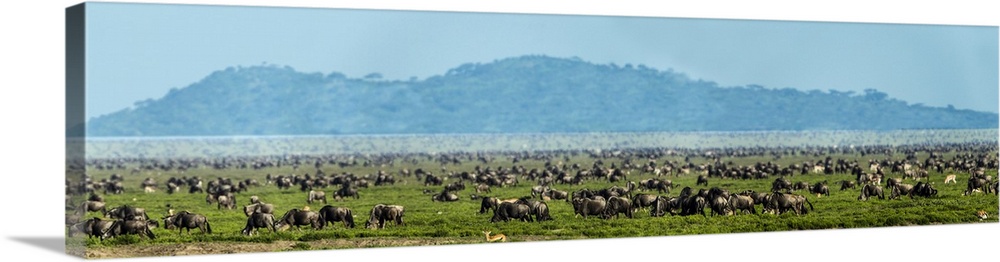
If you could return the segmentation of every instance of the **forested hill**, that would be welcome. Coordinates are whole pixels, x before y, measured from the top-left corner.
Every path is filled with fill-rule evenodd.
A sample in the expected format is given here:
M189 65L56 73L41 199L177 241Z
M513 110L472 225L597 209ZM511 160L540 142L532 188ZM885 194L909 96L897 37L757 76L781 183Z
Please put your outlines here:
M91 119L86 126L87 136L180 136L259 135L464 133L691 131L790 130L846 130L998 128L998 114L910 104L873 89L861 93L828 91L801 91L789 88L773 89L757 86L721 87L712 82L691 80L681 73L631 65L594 64L575 58L557 58L542 56L522 56L481 64L466 64L425 80L387 81L374 74L361 78L349 78L341 74L301 73L289 67L265 66L230 68L215 72L190 86L172 90L162 98L137 102L135 107Z

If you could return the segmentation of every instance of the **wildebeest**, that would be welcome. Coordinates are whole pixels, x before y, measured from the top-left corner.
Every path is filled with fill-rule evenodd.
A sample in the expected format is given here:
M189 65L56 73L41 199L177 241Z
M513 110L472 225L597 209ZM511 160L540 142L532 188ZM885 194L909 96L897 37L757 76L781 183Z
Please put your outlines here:
M856 182L851 180L844 180L840 182L841 186L841 189L839 190L843 191L849 189L855 189L856 187Z
M658 197L657 195L649 194L635 194L632 199L633 210L636 210L653 206L654 203Z
M587 198L576 198L572 200L574 210L574 214L582 216L585 218L589 215L604 215L607 205L607 201L603 197L595 195L593 199Z
M493 210L497 207L504 202L515 202L519 199L513 198L515 199L503 199L503 200L493 197L483 197L481 201L481 205L479 213L480 214L486 213L488 211Z
M933 188L931 184L922 182L918 182L910 191L909 195L911 199L915 196L927 197L936 196L938 192L935 188Z
M861 188L861 193L858 198L858 200L866 201L871 197L876 196L880 199L885 199L884 193L882 188L871 184L866 184Z
M810 192L817 195L818 198L822 195L830 196L829 195L829 189L827 185L827 181L822 181L824 182L817 183L814 185L810 187Z
M150 219L143 208L132 207L127 205L124 205L119 207L113 208L107 212L107 216L113 219L132 220L139 220L143 221Z
M273 214L274 209L274 205L267 203L260 202L253 204L244 206L244 212L246 216L250 216L252 213L257 212L269 214Z
M539 222L548 220L552 220L551 215L550 217L548 206L545 202L541 201L537 201L532 199L528 197L524 197L517 200L516 203L526 204L529 208L529 215L534 216L534 221Z
M771 192L775 192L783 190L786 192L790 192L792 189L792 183L784 178L785 177L780 177L775 179L772 183Z
M85 214L89 212L101 211L102 216L106 216L108 212L104 202L102 202L87 200L80 204L77 209L76 213L81 215Z
M223 208L230 209L234 209L236 205L234 197L229 195L218 195L217 198L217 209L221 209Z
M316 191L310 190L307 196L307 203L311 204L315 201L322 201L325 205L327 202L325 192L321 191Z
M978 190L984 193L987 193L991 191L989 188L991 181L987 180L985 177L973 175L970 178L967 183L967 188L963 195L970 195L977 190Z
M544 192L543 191L543 196L552 199L569 201L569 196L568 192L550 188L549 189Z
M654 202L650 210L650 216L654 217L658 217L663 216L668 212L672 215L676 215L680 212L681 204L679 198L675 197L670 197L658 196Z
M696 186L699 185L709 186L708 185L708 177L704 175L699 175L696 182Z
M609 217L613 216L616 218L618 218L620 214L624 214L628 218L633 218L633 209L631 201L628 198L619 196L611 196L607 201L607 206L605 209L605 217Z
M341 200L345 197L354 197L355 199L359 199L360 197L358 192L356 188L349 186L346 185L342 187L335 192L335 197L337 200Z
M179 234L182 230L187 229L187 233L190 233L190 229L197 228L203 233L213 233L208 219L203 215L191 213L187 211L181 211L176 214L172 214L164 218L164 228L167 229L178 228Z
M257 212L254 212L248 215L246 226L242 229L241 233L245 235L252 235L252 233L257 231L257 229L262 228L267 228L274 232L276 231L274 218L273 214Z
M451 193L446 187L441 193L433 195L431 200L435 202L439 201L446 202L451 202L458 201L459 199L458 195Z
M314 229L320 229L321 225L319 215L317 212L307 210L291 209L284 214L275 224L275 229L282 230L290 226L295 226L297 230L302 226L306 225L310 226Z
M115 220L112 225L101 233L101 240L122 235L128 235L132 234L151 239L155 239L155 236L151 230L149 221L143 220Z
M736 195L731 195L728 202L733 211L738 211L745 212L750 211L748 212L752 214L756 214L756 211L754 207L755 203L754 199L751 196L742 194L734 194Z
M512 219L518 219L522 221L530 222L533 220L530 216L530 208L528 205L519 203L503 202L495 209L494 208L494 213L489 222L506 222Z
M366 221L365 228L372 229L378 228L379 229L384 228L386 221L395 221L395 225L404 225L403 217L405 212L405 206L395 205L376 204L371 210L369 219Z
M807 214L809 210L813 210L813 206L809 200L803 196L794 194L777 192L773 192L770 197L770 203L765 203L770 205L770 209L777 215L780 215L790 210L794 212L796 215ZM809 209L805 209L805 204L809 204Z
M348 208L344 207L335 207L330 205L326 205L319 210L319 217L321 225L321 228L326 226L328 223L333 224L336 222L343 222L345 228L354 228L355 226L354 220L352 211Z
M890 194L889 199L898 199L900 196L905 195L909 195L912 189L913 189L913 185L909 184L899 183L893 185L890 190Z

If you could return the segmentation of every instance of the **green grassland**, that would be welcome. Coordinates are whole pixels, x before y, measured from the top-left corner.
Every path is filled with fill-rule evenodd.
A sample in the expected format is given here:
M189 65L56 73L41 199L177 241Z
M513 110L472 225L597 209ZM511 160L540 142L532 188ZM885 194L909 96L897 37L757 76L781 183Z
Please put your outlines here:
M264 183L266 175L316 174L311 164L294 169L290 166L259 169L215 169L205 166L182 173L175 171L143 171L133 175L129 171L133 166L115 170L88 169L87 173L97 181L114 173L125 175L125 194L104 196L109 208L126 204L146 209L151 217L158 220L167 214L168 204L175 210L186 210L209 217L213 233L205 234L193 230L189 233L159 228L152 229L157 239L152 240L131 236L121 236L102 241L78 236L90 249L108 249L188 243L272 243L278 241L297 241L292 248L272 251L358 247L355 245L314 245L318 241L335 239L353 242L375 239L422 239L418 242L376 244L368 246L424 245L483 242L482 230L506 234L513 241L525 241L707 234L904 226L989 222L998 223L998 199L996 195L979 193L963 196L969 174L952 171L941 173L930 170L930 181L939 192L935 197L858 201L860 188L841 191L837 181L855 179L851 174L797 174L789 178L793 183L801 181L812 183L829 181L830 196L817 197L804 190L795 192L806 196L815 208L807 214L758 214L740 214L729 216L678 216L650 217L648 210L640 210L633 219L623 217L607 219L575 217L570 203L559 200L547 201L553 220L540 222L489 222L492 213L478 214L480 201L471 199L475 186L467 182L458 202L433 202L424 189L440 192L442 186L425 186L413 177L403 177L397 173L402 168L430 170L441 176L442 167L449 171L472 171L476 166L509 167L515 165L510 158L500 156L487 163L471 161L443 166L434 161L421 160L415 164L398 162L391 166L362 166L340 167L328 164L321 167L326 174L352 173L361 176L382 170L395 175L397 184L359 189L360 199L333 200L334 187L319 189L327 193L330 205L350 208L354 214L357 228L345 228L340 222L319 230L294 228L276 233L261 230L259 235L246 236L239 233L247 221L241 209L252 194L276 206L276 219L292 208L308 207L319 211L323 203L306 204L306 193L295 187L285 190ZM188 194L186 187L176 194L167 194L163 186L169 177L197 176L207 181L220 177L236 179L256 178L262 185L237 194L237 209L226 210L205 202L205 193ZM865 163L870 159L902 159L902 154L881 155L837 154L813 155L804 154L775 158L771 156L721 157L722 161L738 166L770 161L783 167L829 157ZM701 188L720 187L735 192L744 190L769 191L774 177L758 180L710 179L709 186L695 186L696 173L663 177L681 185L665 196L676 196L683 187ZM403 227L390 224L379 230L363 228L371 206L381 204L403 205L406 209ZM494 187L487 195L502 198L529 196L534 182L520 177L518 186ZM596 189L625 185L624 181L611 183L606 180L589 180L580 185L554 184L552 188L570 192L583 188ZM159 181L160 189L152 193L144 193L138 185L149 176ZM568 156L567 164L578 163L587 168L596 160L584 154ZM540 160L521 160L518 164L527 169L543 169L545 162ZM626 181L638 181L656 176L632 169ZM756 141L768 146L773 141L806 140L800 137L785 140L768 137ZM684 163L684 156L659 157L655 162L673 161ZM958 184L943 184L946 174L958 174ZM992 215L982 222L974 213L982 209ZM695 157L688 159L695 164L710 163L710 158ZM563 137L550 140L556 143L572 143L572 138ZM950 159L964 151L943 152L944 159ZM622 162L618 157L602 160L608 165ZM918 152L917 159L922 160L928 157L928 152ZM986 139L996 134L995 130L984 132ZM85 218L100 216L100 212L90 212ZM997 170L986 170L987 175L997 176ZM903 177L897 173L888 173L887 177ZM899 139L899 135L890 135L887 139ZM645 163L646 159L633 159L637 163ZM657 194L654 190L637 193ZM445 184L457 181L450 178ZM989 153L994 159L996 151ZM916 183L908 179L904 183Z

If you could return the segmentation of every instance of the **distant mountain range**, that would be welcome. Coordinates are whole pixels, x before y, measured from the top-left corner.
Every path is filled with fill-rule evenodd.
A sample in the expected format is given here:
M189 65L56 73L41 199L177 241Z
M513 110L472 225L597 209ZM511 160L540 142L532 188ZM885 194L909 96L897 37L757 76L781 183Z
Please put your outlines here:
M543 56L521 56L485 63L465 64L425 80L385 81L375 74L362 78L349 78L342 74L301 73L289 67L265 66L230 68L212 73L197 83L171 91L162 98L138 102L134 107L91 119L86 126L86 136L212 136L239 135L387 134L474 133L692 131L806 130L873 130L998 128L998 114L910 104L873 89L861 93L830 91L802 91L790 88L770 89L758 86L721 87L712 82L692 80L678 72L658 70L641 65L594 64L577 58L558 58Z

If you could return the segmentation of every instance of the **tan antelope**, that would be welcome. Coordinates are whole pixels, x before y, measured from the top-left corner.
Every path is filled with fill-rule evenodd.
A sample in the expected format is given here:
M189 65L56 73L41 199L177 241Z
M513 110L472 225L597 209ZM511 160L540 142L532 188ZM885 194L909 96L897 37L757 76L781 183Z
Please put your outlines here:
M946 184L950 182L951 183L957 183L956 179L956 175L952 174L945 177L944 183Z
M507 237L503 234L497 234L493 236L490 236L491 231L483 231L483 232L485 236L485 240L488 242L494 242L498 240L502 242L506 242L507 241Z
M979 220L984 220L988 218L988 216L985 210L979 210L978 212L977 210L977 216L981 219Z

